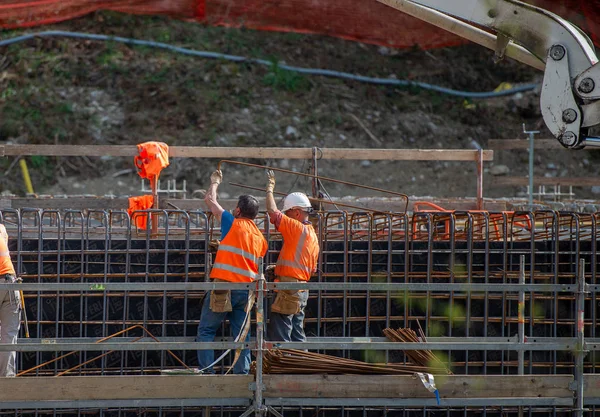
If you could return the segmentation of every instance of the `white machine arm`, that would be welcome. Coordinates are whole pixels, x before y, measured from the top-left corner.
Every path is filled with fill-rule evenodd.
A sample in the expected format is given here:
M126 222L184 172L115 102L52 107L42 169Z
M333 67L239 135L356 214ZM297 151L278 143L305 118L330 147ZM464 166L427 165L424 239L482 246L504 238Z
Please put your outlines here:
M585 146L600 146L600 138L587 136L589 128L600 124L600 67L592 42L578 27L548 11L516 0L376 0L382 3L494 50L498 59L507 56L544 71L544 77L540 102L541 110L545 123L562 145L568 148L579 149ZM493 33L485 31L476 26L484 27Z

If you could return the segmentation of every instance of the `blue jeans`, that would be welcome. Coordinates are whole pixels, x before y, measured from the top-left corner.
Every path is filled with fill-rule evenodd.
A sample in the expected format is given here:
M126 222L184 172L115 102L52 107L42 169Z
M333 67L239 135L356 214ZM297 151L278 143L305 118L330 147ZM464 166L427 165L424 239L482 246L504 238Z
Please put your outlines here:
M210 308L210 299L211 293L209 292L205 298L202 308L201 316L196 339L197 342L213 342L217 331L227 316L230 321L231 329L234 339L238 336L246 316L245 309L248 299L248 290L231 290L231 294L232 312L214 313ZM250 367L250 350L244 349L241 353L239 358L233 369L233 374L248 374ZM197 353L200 370L205 368L214 362L214 350L198 350ZM203 371L206 373L214 373L213 366ZM245 341L249 341L250 337L249 331Z
M300 310L297 314L284 315L279 313L271 312L269 317L268 340L273 341L300 342L306 342L306 337L304 331L304 321L305 313L304 311L308 300L309 294L309 290L301 290L298 295L300 300Z

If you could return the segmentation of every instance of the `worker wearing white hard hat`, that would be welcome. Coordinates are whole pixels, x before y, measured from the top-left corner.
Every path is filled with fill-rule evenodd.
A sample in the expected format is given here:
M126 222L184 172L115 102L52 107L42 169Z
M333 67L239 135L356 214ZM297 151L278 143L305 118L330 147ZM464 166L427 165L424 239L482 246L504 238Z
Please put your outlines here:
M266 191L266 206L271 222L282 235L283 242L275 268L275 280L282 282L306 282L310 280L312 273L316 271L319 252L318 238L312 225L309 220L309 215L313 208L306 194L298 192L291 193L285 197L282 210L278 210L273 194L275 185L275 177L273 171L267 171L268 180ZM304 312L308 299L308 290L279 290L271 307L270 318L267 335L269 340L302 342L306 341L304 330Z

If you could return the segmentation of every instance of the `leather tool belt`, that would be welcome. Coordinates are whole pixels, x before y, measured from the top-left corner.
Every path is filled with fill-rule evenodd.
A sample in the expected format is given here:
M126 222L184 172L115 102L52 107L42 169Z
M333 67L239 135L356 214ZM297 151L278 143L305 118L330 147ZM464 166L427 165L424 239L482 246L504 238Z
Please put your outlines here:
M307 290L279 290L271 307L271 311L274 312L285 315L291 315L299 313L301 308L300 303L299 293ZM283 282L305 282L295 278L283 276L277 276L276 281Z
M210 310L216 313L231 312L232 310L231 294L231 290L212 290L210 296ZM216 278L212 280L215 282L230 282Z

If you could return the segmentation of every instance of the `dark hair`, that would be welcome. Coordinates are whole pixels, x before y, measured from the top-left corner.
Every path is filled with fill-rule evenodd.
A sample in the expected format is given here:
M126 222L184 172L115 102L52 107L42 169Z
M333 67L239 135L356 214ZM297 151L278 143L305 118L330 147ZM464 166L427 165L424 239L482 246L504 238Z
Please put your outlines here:
M239 208L241 217L248 218L253 220L257 217L259 210L259 204L257 199L251 195L241 195L238 200L237 208Z

